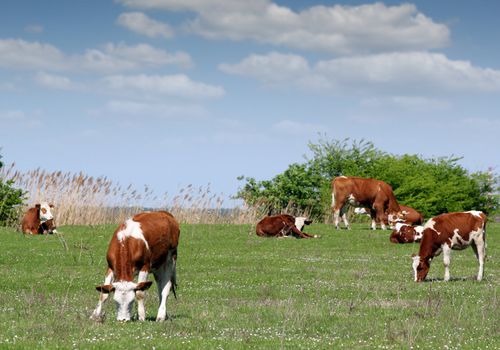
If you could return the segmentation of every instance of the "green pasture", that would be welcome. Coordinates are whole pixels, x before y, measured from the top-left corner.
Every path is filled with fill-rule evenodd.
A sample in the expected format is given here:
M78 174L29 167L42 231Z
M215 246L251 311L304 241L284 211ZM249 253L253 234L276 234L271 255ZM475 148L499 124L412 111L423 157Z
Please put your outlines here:
M115 226L68 226L59 228L64 236L25 236L11 229L0 228L0 348L167 349L246 349L250 348L285 349L500 349L500 224L489 224L487 231L488 246L484 281L474 281L478 266L472 250L453 251L450 265L452 281L442 282L444 270L441 255L432 263L428 282L416 284L413 280L410 254L418 251L418 245L398 245L388 242L389 231L370 231L367 224L356 224L352 230L334 230L331 225L313 225L305 231L322 235L319 239L301 240L291 238L267 239L257 237L251 225L182 225L178 261L178 298L169 297L167 308L171 320L161 323L154 322L158 304L155 284L146 294L147 322L116 323L113 299L109 299L105 309L107 316L103 322L90 321L89 316L96 305L98 296L95 286L102 283L106 266L105 251Z

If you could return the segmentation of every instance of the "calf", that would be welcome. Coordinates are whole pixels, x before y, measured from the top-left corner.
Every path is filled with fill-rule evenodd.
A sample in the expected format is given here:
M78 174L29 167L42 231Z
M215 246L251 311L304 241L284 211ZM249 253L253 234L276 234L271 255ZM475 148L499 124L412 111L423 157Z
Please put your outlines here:
M57 233L53 215L51 210L55 206L46 202L42 202L34 207L27 210L22 220L21 224L23 233L31 234L33 235L49 233Z
M453 249L462 250L470 245L474 251L479 263L479 269L477 277L478 282L482 279L483 275L485 251L485 227L487 218L485 214L479 211L469 211L467 212L461 212L442 214L431 219L424 225L423 236L420 246L419 254L413 257L413 264L414 276L416 283L424 280L428 273L431 260L442 252L445 269L444 281L448 281L450 277L449 269L451 250Z
M147 281L148 273L152 272L157 284L160 303L156 319L158 321L163 321L167 317L166 306L168 296L171 288L175 297L177 248L180 234L179 224L171 214L165 211L147 212L138 214L127 220L116 229L109 244L107 255L108 268L105 279L104 284L96 287L100 294L99 302L91 317L95 319L100 319L103 304L108 297L109 293L113 292L117 310L117 321L130 321L134 299L138 300L138 320L145 320L144 291L151 287L152 281ZM137 283L133 282L134 277L138 275Z
M410 243L422 241L424 226L412 226L407 224L397 223L390 236L390 241L394 243Z
M316 238L318 235L310 235L302 231L303 227L312 223L312 221L304 217L294 217L290 215L282 214L283 215L269 216L262 219L256 226L256 233L258 236L269 237L282 237L292 235L298 238Z

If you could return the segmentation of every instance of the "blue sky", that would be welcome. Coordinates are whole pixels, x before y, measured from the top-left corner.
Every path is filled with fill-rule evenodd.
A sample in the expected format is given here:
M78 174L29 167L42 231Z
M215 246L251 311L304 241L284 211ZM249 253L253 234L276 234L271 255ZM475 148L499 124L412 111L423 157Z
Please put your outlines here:
M3 0L0 5L0 151L5 163L15 162L21 171L37 168L85 173L95 176L105 175L122 184L149 185L158 193L174 193L188 184L211 187L216 193L234 194L240 184L235 178L241 174L267 180L286 169L290 163L303 161L308 141L317 142L319 132L331 139L365 139L373 142L377 148L395 154L418 154L426 157L455 155L464 157L461 164L471 171L499 168L500 122L500 27L497 16L500 10L499 1L464 1L368 2L364 1L176 0L55 1Z

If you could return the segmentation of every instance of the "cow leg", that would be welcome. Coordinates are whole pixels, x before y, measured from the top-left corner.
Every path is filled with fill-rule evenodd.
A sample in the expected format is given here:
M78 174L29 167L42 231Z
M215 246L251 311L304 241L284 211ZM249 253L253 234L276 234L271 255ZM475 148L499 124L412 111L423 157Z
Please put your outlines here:
M347 209L344 207L342 211L342 217L344 224L347 229L350 229L350 227L347 217Z
M334 209L334 220L335 226L338 231L339 228L339 223L340 209Z
M99 319L102 313L102 308L104 304L109 296L109 293L104 293L100 292L99 299L97 307L94 310L91 316L91 319ZM105 278L104 285L109 285L113 282L114 276L113 272L109 267Z
M482 280L484 269L485 246L484 242L481 239L481 242L472 242L471 246L478 260L479 264L479 269L477 277L477 280L480 281Z
M379 203L375 204L374 203L373 207L375 214L375 219L380 225L382 230L385 230L386 228L384 221L384 206L381 204L377 204ZM372 229L373 227L373 220L372 222ZM376 222L375 224L375 230L376 228Z
M140 290L136 291L136 297L138 308L138 317L140 321L144 321L145 319L145 309L144 302L145 292ZM145 282L147 281L148 273L150 273L146 270L142 270L139 272L138 279L138 283Z
M443 261L445 270L444 281L449 281L450 277L450 273L449 268L451 256L451 249L447 244L443 244L442 250L443 252Z
M175 280L176 259L173 255L173 251L168 253L167 261L161 265L159 269L154 273L158 288L158 292L160 301L160 305L158 311L156 321L164 321L167 317L167 312L166 307L167 301L171 288L174 287L173 283Z

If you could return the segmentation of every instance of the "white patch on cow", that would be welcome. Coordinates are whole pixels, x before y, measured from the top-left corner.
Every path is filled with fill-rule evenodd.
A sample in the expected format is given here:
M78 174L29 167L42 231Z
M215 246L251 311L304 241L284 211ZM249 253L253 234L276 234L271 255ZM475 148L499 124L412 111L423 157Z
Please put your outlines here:
M439 236L440 234L441 233L434 229L435 221L433 219L429 219L425 225L424 224L424 229L430 228L431 229L435 231L436 231L436 232Z
M42 202L40 205L40 211L39 218L42 223L43 223L49 220L53 219L53 214L52 214L50 205L46 202Z
M414 272L414 281L417 282L417 269L420 263L420 257L421 256L417 255L413 257L413 261L412 265Z
M364 214L369 215L368 210L367 212L366 208L362 207L363 208L354 208L354 213L360 215Z
M414 228L416 233L414 237L415 242L421 241L423 237L424 226L415 226Z
M136 283L128 281L120 281L112 284L115 289L114 295L113 297L116 303L117 313L117 321L128 321L131 319L132 309L135 298L135 289L137 285Z
M351 193L347 199L347 201L348 201L350 205L355 206L359 204L356 200L355 196Z
M125 223L125 228L123 229L117 233L117 237L120 242L123 242L126 238L130 237L141 240L145 243L146 248L149 250L149 246L143 234L140 223L131 219L127 219Z
M296 228L300 231L302 231L303 228L307 219L306 217L296 217L295 220L295 224Z
M398 223L400 222L396 223L394 229L395 227L395 230L399 232L402 227L405 226L409 226L409 225L402 223Z
M477 217L481 218L481 214L484 214L480 211L470 210L472 211L468 211L464 213L469 213Z

